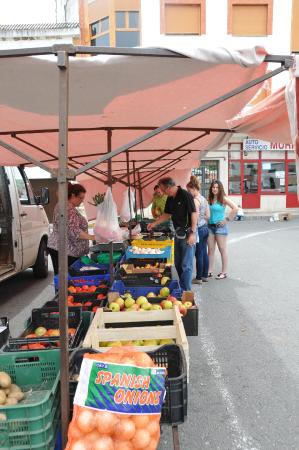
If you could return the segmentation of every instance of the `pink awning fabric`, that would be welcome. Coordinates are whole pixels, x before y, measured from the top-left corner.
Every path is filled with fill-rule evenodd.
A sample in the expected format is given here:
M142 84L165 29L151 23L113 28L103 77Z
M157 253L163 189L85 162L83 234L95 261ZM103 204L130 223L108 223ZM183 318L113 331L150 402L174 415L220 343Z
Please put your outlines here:
M104 55L88 58L70 58L70 79L69 128L77 131L69 131L68 168L77 168L108 152L107 132L104 128L110 127L112 131L112 151L147 133L150 128L156 128L264 74L267 68L264 58L266 53L264 49L258 48L239 50L200 48L186 51L175 47L169 50L184 54L190 58L175 58L128 56L110 56ZM59 71L55 57L0 58L0 139L52 168L58 168L58 104ZM166 131L130 149L129 155L141 177L150 172L163 175L165 166L172 168L167 173L176 174L185 182L192 168L197 166L202 153L214 149L228 138L229 134L218 131L228 129L227 120L236 116L256 93L261 86L257 85L181 123L176 130ZM92 177L88 183L92 192L103 191L108 164L104 161L98 168L104 174L92 169L78 178L82 180ZM112 159L113 176L126 181L126 155L120 154ZM28 162L0 146L0 165L16 165ZM117 181L113 190L118 202L125 185ZM155 181L144 183L144 198L150 197Z

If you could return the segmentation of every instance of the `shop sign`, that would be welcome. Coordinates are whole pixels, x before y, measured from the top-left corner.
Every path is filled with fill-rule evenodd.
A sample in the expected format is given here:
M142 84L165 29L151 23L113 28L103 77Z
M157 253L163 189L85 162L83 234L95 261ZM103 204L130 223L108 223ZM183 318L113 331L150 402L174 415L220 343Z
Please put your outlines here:
M294 150L294 146L291 144L286 144L274 142L271 142L255 139L248 138L243 140L243 151L279 151Z

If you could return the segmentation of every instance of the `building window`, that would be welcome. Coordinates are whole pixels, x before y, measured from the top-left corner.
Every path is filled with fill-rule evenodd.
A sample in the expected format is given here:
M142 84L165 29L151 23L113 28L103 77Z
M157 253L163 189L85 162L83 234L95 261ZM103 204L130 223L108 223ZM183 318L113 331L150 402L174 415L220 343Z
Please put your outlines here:
M228 34L232 34L234 36L266 36L272 34L273 0L229 0L228 9Z
M115 43L116 47L135 47L140 45L139 15L139 11L116 11L115 14L116 26L115 39Z
M285 162L277 162L263 161L262 164L262 187L261 185L263 191L270 191L274 193L285 193Z
M92 46L110 46L109 31L109 18L108 16L103 18L98 21L91 24L90 27L91 43Z
M208 198L209 190L212 180L218 180L219 178L219 161L217 160L201 160L200 165L200 167L192 170L192 173L198 177L201 183L201 193L204 197Z
M292 163L288 163L288 193L296 193L297 191L297 184L296 167L295 163L291 162Z
M241 169L240 171L241 166L239 161L230 161L229 164L229 194L241 194Z
M172 35L198 35L205 34L205 0L161 0L161 34Z

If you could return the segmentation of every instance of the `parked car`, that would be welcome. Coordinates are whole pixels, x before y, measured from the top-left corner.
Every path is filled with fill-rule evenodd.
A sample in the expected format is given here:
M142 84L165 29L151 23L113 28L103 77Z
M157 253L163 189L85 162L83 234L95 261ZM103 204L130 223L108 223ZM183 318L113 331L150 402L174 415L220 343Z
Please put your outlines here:
M31 267L35 276L39 278L45 278L48 274L48 262L47 245L49 230L49 223L43 206L49 202L49 194L47 188L41 188L40 195L34 195L29 181L22 167L6 167L0 166L0 281L8 278L26 269Z

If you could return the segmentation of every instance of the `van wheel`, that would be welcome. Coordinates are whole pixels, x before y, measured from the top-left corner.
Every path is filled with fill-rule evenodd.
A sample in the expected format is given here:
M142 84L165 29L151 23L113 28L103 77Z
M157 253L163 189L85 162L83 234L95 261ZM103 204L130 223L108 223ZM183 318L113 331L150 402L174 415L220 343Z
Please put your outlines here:
M33 267L33 273L35 277L40 278L46 278L48 274L48 255L46 242L43 239L40 244L38 253L36 261Z

